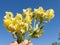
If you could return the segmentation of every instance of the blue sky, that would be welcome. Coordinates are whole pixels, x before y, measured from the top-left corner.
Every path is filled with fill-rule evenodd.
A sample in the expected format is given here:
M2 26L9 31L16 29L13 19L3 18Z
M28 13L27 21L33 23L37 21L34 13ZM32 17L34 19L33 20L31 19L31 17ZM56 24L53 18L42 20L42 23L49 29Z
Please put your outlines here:
M45 25L44 30L45 31L43 36L42 36L37 39L31 39L31 40L33 44L34 45L51 45L51 43L57 41L58 43L58 32L60 29L60 0L0 0L0 45L9 45L9 43L10 43L15 40L13 39L11 34L10 33L6 31L6 29L3 24L3 18L5 14L6 11L10 11L14 13L15 16L17 12L18 13L22 13L22 9L26 8L31 7L32 9L37 8L40 6L41 6L45 9L50 9L50 8L54 9L55 13L55 18L51 20L48 24Z

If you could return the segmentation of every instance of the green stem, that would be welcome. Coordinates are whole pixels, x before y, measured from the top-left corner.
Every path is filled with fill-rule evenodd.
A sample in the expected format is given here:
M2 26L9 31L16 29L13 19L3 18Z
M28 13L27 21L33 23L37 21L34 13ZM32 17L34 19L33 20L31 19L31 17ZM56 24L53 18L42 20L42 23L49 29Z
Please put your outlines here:
M29 41L31 39L30 34L28 38L27 36L27 40Z
M36 20L34 20L34 29L36 26Z
M22 33L21 35L18 31L16 34L17 38L17 42L20 43L22 42Z

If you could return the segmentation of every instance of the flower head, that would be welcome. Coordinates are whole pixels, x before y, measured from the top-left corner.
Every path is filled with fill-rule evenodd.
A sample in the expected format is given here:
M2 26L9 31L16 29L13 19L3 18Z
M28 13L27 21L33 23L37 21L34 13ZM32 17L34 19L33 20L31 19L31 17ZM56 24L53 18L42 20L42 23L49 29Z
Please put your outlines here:
M46 11L45 19L46 18L48 18L48 20L52 20L50 19L54 18L54 10L52 9L50 9Z

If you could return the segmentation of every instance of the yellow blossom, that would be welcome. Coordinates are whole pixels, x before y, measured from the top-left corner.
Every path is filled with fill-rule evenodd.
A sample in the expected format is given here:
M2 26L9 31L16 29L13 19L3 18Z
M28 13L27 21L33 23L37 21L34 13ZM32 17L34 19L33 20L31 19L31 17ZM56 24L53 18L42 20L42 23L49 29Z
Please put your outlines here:
M7 28L12 22L12 20L6 19L8 20L4 20L4 24Z
M44 11L42 7L40 7L37 9L41 12L39 13L44 13L45 11L45 9Z
M4 19L9 19L13 18L13 13L11 12L6 12L6 16L4 16Z
M50 9L46 11L46 13L45 17L48 18L49 21L51 19L54 18L54 10L52 9Z
M22 15L18 13L17 14L15 18L15 19L20 20L22 20Z
M23 9L23 14L27 15L25 16L30 16L32 19L33 13L31 10L31 8L26 8L28 9Z
M34 13L38 16L41 16L39 15L43 16L41 14L42 14L46 11L42 9L44 8L40 7L38 9L34 9Z
M42 36L44 31L42 29L40 30L35 30L34 33L30 33L30 36L33 38L39 38L37 37Z
M22 22L21 24L21 28L25 30L26 31L28 31L28 25L29 24L25 23Z
M26 16L26 18L24 20L25 23L29 23L27 24L30 25L32 20L29 16Z
M16 32L16 27L12 24L11 23L8 27L8 31L11 32Z
M20 31L22 34L23 35L27 32L23 29L20 30Z
M23 9L23 13L27 15L31 12L31 8L26 8L28 9Z
M41 28L40 31L37 33L41 36L42 36L44 32Z

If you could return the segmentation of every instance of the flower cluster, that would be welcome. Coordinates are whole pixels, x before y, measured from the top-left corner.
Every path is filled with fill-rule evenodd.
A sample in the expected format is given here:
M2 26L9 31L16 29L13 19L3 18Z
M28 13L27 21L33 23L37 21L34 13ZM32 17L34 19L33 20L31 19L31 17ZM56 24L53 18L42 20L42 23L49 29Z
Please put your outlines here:
M44 31L43 30L44 25L49 22L53 17L54 19L54 10L52 9L45 10L41 7L37 8L39 9L34 9L34 11L31 10L31 8L23 9L23 13L22 14L18 13L17 13L15 17L14 17L12 12L6 12L6 15L4 17L4 24L6 28L8 31L9 32L13 34L13 38L17 38L18 42L19 42L24 39L23 38L26 34L27 33L28 33L30 38L39 38L37 37L42 36Z

